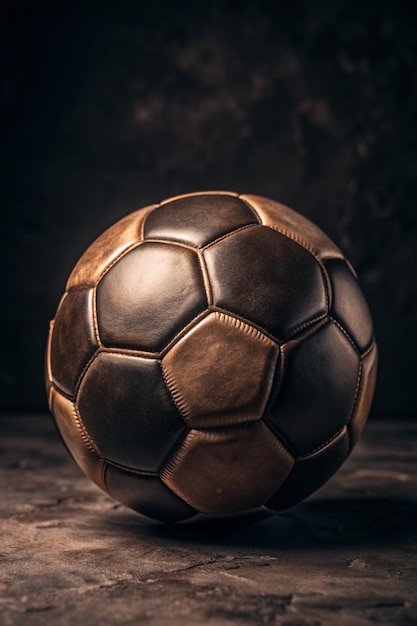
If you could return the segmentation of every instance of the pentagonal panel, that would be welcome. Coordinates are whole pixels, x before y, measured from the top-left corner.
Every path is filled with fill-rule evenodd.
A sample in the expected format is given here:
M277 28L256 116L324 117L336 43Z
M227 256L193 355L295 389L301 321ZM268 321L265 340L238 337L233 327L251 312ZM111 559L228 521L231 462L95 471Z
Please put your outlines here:
M134 510L140 513L161 521L170 522L180 521L189 518L198 512L188 505L171 491L157 476L148 476L136 474L108 465L105 474L106 484L110 494L117 500Z
M294 467L289 475L283 484L274 495L266 504L271 509L277 511L288 508L300 502L319 488L333 475L346 459L349 453L349 436L346 426L339 434L322 448L308 456L296 458Z
M330 278L332 290L332 301L330 313L349 333L361 351L363 351L370 345L373 335L373 328L370 313L364 297L356 279L345 262L341 260L334 259L325 261L325 266L328 272Z
M94 443L89 436L84 427L80 419L75 405L69 400L52 388L50 395L50 407L55 419L58 429L67 448L82 470L99 486L104 490L106 490L103 479L104 468L105 464Z
M158 239L179 241L197 247L201 247L223 235L240 227L257 222L254 212L235 195L222 193L212 193L210 194L192 194L164 203L149 214L146 220L144 231L145 239Z
M77 403L82 419L89 434L105 458L118 464L139 470L157 472L169 451L185 430L185 425L178 412L164 383L159 362L154 360L111 353L99 353L97 357L88 370L80 386L77 398Z
M193 427L205 427L232 424L258 419L262 416L268 399L279 351L277 345L271 340L254 328L228 315L216 311L203 319L173 346L162 361L165 379L175 401L187 423Z
M231 513L255 508L263 504L278 488L284 482L295 460L262 421L221 430L191 430L180 448L161 473L162 480L191 506L203 513Z
M320 228L308 219L299 213L284 205L264 197L253 195L242 195L240 197L251 205L256 211L264 225L279 229L284 232L294 239L302 242L318 256L323 257L343 258L343 254L340 250Z
M73 394L78 379L83 369L98 347L95 336L93 320L93 289L80 289L71 291L65 295L59 306L53 326L50 353L52 378L54 383L69 396Z
M357 399L354 411L348 425L351 441L351 448L355 445L359 438L365 425L371 406L375 388L377 375L377 360L378 360L376 343L362 360L361 377Z
M129 348L147 351L159 351L188 322L207 306L204 283L197 255L192 250L170 244L156 243L144 243L129 252L118 261L101 280L97 288L97 313L100 337L105 346Z
M136 243L142 240L142 225L145 218L149 211L150 211L158 205L151 205L134 212L126 216L108 229L94 241L91 245L84 253L75 266L67 282L67 289L84 285L88 285L95 286L107 267L126 250Z
M299 325L315 317L326 313L327 309L326 291L320 268L313 256L301 246L281 234L263 226L254 226L231 235L207 248L204 253L209 273L215 304L238 314L258 324L274 336L281 337Z
M284 346L282 382L279 395L267 410L267 422L290 442L298 455L305 455L322 446L347 424L354 404L359 376L360 359L358 353L345 335L333 322L329 322L300 342L290 342Z

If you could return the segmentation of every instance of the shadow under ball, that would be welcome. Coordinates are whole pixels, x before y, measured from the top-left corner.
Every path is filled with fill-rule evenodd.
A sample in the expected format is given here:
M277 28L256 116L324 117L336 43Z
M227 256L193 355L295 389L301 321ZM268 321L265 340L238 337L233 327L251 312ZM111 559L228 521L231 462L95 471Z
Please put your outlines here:
M359 437L369 413L376 380L377 350L369 311L352 268L338 247L314 224L288 207L263 197L225 192L205 192L181 196L138 210L112 226L89 247L73 269L49 332L46 372L49 405L66 446L83 471L112 497L144 515L167 522L258 518L287 508L306 498L330 478L348 456Z

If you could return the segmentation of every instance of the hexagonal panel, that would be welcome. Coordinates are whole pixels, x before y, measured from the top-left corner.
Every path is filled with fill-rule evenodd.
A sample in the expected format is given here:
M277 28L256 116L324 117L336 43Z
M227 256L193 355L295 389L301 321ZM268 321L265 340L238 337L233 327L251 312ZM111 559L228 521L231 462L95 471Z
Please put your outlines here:
M113 353L101 352L89 368L80 386L77 398L77 403L81 417L90 436L102 455L110 461L137 470L156 472L164 461L166 456L185 431L185 425L176 408L164 383L160 363L155 360Z
M276 337L282 337L301 324L327 312L327 299L325 287L320 267L312 255L304 248L290 239L271 229L263 226L254 226L231 235L207 248L204 252L213 292L214 304L244 317L254 322Z
M168 486L191 506L203 513L233 513L255 508L265 503L285 480L293 465L294 459L262 421L223 429L207 430L191 430L180 448L161 473L161 478Z
M168 522L175 522L187 519L195 515L197 511L188 505L176 495L162 482L158 476L148 476L137 474L108 465L105 476L106 484L110 494L116 499L135 511L161 521Z
M105 275L97 286L97 314L100 337L104 345L109 347L126 348L155 352L161 350L172 337L207 306L204 282L197 255L192 250L172 244L156 243L149 242L138 246L121 258Z
M95 240L84 253L79 260L71 273L67 283L67 289L84 285L95 286L107 267L126 250L136 243L142 240L142 225L145 218L149 211L150 211L158 205L152 205L138 210L126 216L110 227Z
M220 193L192 194L175 199L162 204L148 215L144 229L145 239L158 239L179 241L199 248L218 238L224 234L243 226L250 224L258 223L254 212L234 194Z
M279 394L267 409L266 419L273 429L284 436L290 443L298 455L308 454L322 446L347 424L352 411L356 396L360 369L360 357L352 344L340 329L333 322L329 322L299 342L290 342L283 346L283 376Z
M194 327L172 347L162 360L165 379L175 401L187 423L193 427L205 427L236 423L259 419L262 415L268 399L279 353L278 345L254 328L228 315L218 312L214 312L207 316Z
M293 506L307 497L323 485L335 473L345 460L349 453L349 436L346 426L339 434L322 448L308 456L296 458L294 467L286 480L274 495L265 505L275 511L279 511Z
M371 316L366 302L361 290L355 277L350 270L346 263L343 260L333 259L324 262L331 281L332 291L332 301L330 313L348 332L362 352L368 348L371 343L373 336L373 328Z
M69 292L64 296L58 308L53 327L50 350L50 365L53 382L65 393L71 396L74 392L77 381L83 369L98 347L95 336L93 318L93 289L78 289Z

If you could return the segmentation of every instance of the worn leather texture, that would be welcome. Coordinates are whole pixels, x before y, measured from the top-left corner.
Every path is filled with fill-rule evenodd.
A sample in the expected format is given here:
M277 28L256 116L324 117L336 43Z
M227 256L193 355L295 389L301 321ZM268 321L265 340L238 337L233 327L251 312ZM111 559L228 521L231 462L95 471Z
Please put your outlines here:
M173 398L187 424L192 427L226 426L256 420L262 417L269 396L279 352L278 346L270 339L252 327L233 317L215 311L209 315L175 344L162 360L165 379Z
M371 408L377 369L377 351L370 313L351 265L336 245L314 224L288 207L263 197L228 192L206 192L175 197L137 211L110 228L92 244L74 268L49 333L45 371L49 403L66 446L87 475L119 501L142 514L164 521L255 519L297 504L328 480L348 456L360 436Z
M105 346L136 349L151 352L158 352L190 321L207 307L203 278L197 254L187 248L164 243L146 242L130 251L104 275L97 288L97 314L101 340Z

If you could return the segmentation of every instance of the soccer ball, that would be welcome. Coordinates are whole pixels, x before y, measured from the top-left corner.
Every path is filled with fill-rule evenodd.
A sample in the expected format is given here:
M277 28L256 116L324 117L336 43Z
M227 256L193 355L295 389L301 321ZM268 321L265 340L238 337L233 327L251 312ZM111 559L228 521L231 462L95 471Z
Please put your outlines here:
M112 226L87 249L72 271L49 333L46 370L49 405L65 444L81 468L94 482L118 501L146 516L168 522L253 518L283 510L303 500L329 479L349 455L367 419L375 386L377 351L370 315L353 270L338 247L316 225L284 205L263 197L225 192L205 192L179 196L136 211Z

